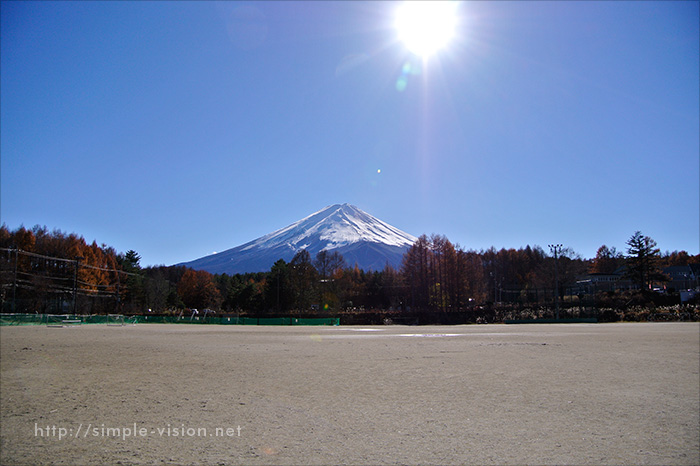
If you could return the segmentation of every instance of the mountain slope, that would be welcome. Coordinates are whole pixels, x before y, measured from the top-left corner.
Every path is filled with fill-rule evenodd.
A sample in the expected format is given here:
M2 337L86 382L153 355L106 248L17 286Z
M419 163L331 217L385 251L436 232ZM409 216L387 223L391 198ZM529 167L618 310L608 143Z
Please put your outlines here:
M388 263L395 267L400 267L403 254L415 242L416 238L384 222L349 204L336 204L325 208L286 227L263 236L250 242L223 252L180 264L199 270L204 270L214 273L225 273L229 274L268 271L277 260L282 259L289 262L299 250L306 249L314 257L320 250L334 250L343 255L348 266L358 265L363 270L381 270Z

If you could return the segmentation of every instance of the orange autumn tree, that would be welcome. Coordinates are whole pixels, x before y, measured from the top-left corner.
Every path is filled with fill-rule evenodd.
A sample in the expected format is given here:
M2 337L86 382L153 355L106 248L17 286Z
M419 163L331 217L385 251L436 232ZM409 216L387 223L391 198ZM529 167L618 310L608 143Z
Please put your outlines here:
M184 274L178 284L177 289L178 295L186 306L190 308L216 308L220 306L222 299L219 291L214 281L213 275L205 271L196 271L189 268Z

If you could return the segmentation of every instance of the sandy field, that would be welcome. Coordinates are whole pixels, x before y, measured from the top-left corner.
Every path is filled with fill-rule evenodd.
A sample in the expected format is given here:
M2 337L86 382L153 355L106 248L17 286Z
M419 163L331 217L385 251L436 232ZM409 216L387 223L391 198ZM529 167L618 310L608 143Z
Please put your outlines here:
M632 323L622 324L495 325L442 327L272 327L147 324L119 327L92 324L69 329L34 326L0 328L0 461L1 465L86 464L154 465L167 464L648 464L692 465L700 463L700 323Z

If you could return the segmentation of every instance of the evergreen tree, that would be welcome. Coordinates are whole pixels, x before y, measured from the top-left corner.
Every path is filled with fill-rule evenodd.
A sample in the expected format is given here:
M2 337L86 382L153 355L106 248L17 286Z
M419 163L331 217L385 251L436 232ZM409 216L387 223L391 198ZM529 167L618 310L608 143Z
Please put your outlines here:
M118 258L122 269L127 273L125 282L122 282L121 287L123 294L123 298L120 303L125 306L127 312L134 312L138 313L143 312L145 307L147 307L147 295L143 273L139 263L141 258L139 254L134 250L130 250L125 254L120 254Z
M120 256L120 260L121 264L125 271L130 272L135 272L141 269L140 264L141 256L137 252L133 250L129 250L126 254Z
M288 264L283 259L279 259L272 267L266 283L265 292L265 300L268 308L273 309L279 313L290 309L291 305L291 294Z
M292 307L301 310L308 310L311 306L317 279L315 270L311 262L311 257L308 251L303 249L296 253L289 265L289 271L291 290L293 298Z
M664 279L657 266L660 256L660 251L655 241L647 236L643 236L640 231L636 231L626 243L628 245L626 262L627 268L627 277L642 290L650 288L653 281Z

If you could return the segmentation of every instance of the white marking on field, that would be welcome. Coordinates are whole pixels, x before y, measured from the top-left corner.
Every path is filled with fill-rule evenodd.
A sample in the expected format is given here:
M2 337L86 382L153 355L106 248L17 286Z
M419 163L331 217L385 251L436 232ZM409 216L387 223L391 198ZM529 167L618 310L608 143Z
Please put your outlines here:
M380 333L382 334L372 333L347 333L341 334L323 335L323 339L347 339L370 338L406 337L432 338L449 337L467 336L466 334L454 333L414 333L394 334ZM366 329L370 332L381 331L381 329Z

